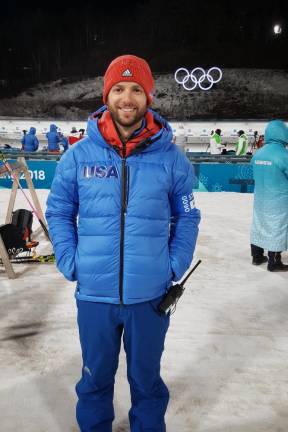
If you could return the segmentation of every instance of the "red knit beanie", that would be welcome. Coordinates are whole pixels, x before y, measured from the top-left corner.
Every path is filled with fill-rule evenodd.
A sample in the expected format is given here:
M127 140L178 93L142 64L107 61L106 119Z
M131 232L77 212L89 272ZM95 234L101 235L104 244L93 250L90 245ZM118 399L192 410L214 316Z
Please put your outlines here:
M133 55L122 55L113 60L106 71L104 77L103 100L105 104L107 102L107 98L111 88L116 84L123 81L134 82L138 83L143 89L146 95L148 104L149 106L151 104L153 96L152 93L154 86L154 82L152 74L149 66L147 62L143 59Z

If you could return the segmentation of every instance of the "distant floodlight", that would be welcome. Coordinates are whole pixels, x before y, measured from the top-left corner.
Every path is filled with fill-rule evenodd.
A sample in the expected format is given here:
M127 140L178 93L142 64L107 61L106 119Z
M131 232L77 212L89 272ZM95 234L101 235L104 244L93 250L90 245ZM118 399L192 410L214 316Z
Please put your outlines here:
M282 30L282 29L281 25L277 24L275 26L274 24L273 30L274 34L281 34Z

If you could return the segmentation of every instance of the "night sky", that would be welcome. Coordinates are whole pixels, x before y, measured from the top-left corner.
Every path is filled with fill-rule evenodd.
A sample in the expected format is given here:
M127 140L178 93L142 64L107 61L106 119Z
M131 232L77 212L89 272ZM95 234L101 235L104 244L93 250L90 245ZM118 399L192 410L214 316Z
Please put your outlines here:
M118 55L128 53L142 56L148 60L154 73L170 72L181 66L191 67L200 66L207 67L216 65L225 68L257 68L288 69L288 1L274 0L264 7L262 2L241 2L237 5L231 1L175 1L166 0L154 1L150 0L118 2L116 6L107 1L103 2L83 0L76 5L65 0L42 2L23 2L12 0L1 5L0 28L1 57L0 62L0 81L3 89L8 83L10 87L24 87L34 83L63 78L70 80L102 75L111 60ZM276 22L282 25L282 33L277 35L273 34L273 26Z

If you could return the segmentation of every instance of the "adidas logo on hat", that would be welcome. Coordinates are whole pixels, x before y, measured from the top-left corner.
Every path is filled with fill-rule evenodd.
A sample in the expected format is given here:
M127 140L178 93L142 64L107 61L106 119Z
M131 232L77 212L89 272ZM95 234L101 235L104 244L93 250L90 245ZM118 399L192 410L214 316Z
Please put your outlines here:
M111 62L106 71L104 77L103 96L103 100L105 104L106 104L109 93L112 87L118 83L124 81L128 81L136 83L142 87L145 93L147 100L148 105L150 105L153 98L152 93L154 86L154 81L151 70L147 62L143 59L139 57L132 55L123 55L116 58Z
M129 69L126 69L122 74L123 77L132 77L133 75Z

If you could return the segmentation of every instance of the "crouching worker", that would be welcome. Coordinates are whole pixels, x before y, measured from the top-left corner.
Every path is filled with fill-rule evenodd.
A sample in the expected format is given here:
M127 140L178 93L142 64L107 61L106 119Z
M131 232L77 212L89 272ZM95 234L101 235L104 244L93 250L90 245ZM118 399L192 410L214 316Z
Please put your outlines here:
M59 269L68 280L77 281L76 295L78 311L78 322L83 361L82 376L76 387L78 397L77 418L81 431L111 432L114 417L113 398L114 383L122 337L126 354L132 406L129 414L131 432L162 432L166 430L164 417L169 397L169 392L160 375L160 363L165 337L169 324L169 316L158 314L157 307L172 282L180 279L191 264L197 238L200 214L194 203L192 188L193 184L193 169L187 158L172 142L172 131L168 123L150 108L154 81L148 64L142 59L129 54L113 59L104 76L103 100L105 105L88 118L87 136L75 145L61 158L48 199L46 215Z

